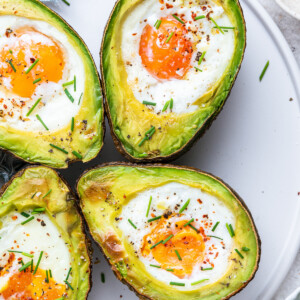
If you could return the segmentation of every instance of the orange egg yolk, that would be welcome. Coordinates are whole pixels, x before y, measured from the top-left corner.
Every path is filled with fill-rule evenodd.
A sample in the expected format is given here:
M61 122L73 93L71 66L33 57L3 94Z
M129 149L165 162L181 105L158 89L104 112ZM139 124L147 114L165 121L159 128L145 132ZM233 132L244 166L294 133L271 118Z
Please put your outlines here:
M148 235L144 236L142 251L142 255L146 257L151 255L160 265L164 269L173 269L173 274L180 278L182 278L191 275L196 264L200 264L203 260L205 255L205 242L201 231L197 232L189 226L183 226L190 220L184 220L174 223L171 218L167 219L161 219ZM170 235L174 236L167 242L165 244L161 243L153 248L151 249L152 246L161 241L167 239ZM179 253L180 260L175 251L175 249Z
M161 19L161 23L158 29L150 25L146 25L141 36L139 53L143 64L149 73L154 77L160 80L182 79L191 67L191 62L193 51L193 46L191 42L187 37L187 31L184 25L172 17L171 17Z
M29 266L25 271L19 272L18 269L9 277L9 281L6 288L0 292L0 296L1 296L5 299L16 299L25 300L29 299L33 300L37 299L42 300L55 300L62 297L66 293L66 289L65 285L59 284L55 282L53 278L49 278L49 282L46 282L46 273L44 270L38 269L36 273L31 272L31 268ZM10 256L8 261L4 268L0 272L0 278L5 275L9 274L14 263L16 259L14 254L10 252Z
M0 62L4 67L0 69L0 86L4 88L15 95L26 98L31 98L33 95L37 86L42 83L53 82L57 82L61 80L63 75L63 71L65 66L64 55L63 51L59 44L50 37L30 27L23 27L11 32L5 34L8 41L7 45L0 50ZM27 75L26 72L38 58L38 62ZM40 79L40 81L36 83L33 82Z

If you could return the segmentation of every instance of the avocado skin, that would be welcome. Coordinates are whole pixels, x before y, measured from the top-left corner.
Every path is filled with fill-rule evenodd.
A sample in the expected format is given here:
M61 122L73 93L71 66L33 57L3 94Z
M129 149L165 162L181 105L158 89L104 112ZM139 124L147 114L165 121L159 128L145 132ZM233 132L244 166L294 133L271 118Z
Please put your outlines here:
M46 170L53 172L60 183L62 183L68 190L66 197L66 202L72 201L73 208L76 210L77 216L80 223L80 231L84 237L83 238L83 242L85 246L86 253L81 253L85 255L87 260L88 258L89 265L85 272L87 275L86 279L84 279L88 281L88 287L83 295L79 299L76 294L74 298L73 296L69 299L78 300L84 300L88 299L88 296L92 287L92 263L91 265L93 251L91 242L86 235L85 224L85 220L81 212L80 208L78 204L78 199L76 195L72 190L67 181L57 172L51 168L37 165L27 166L25 167L14 175L13 175L11 179L2 186L0 190L0 200L4 194L14 181L21 177L28 171L35 170L35 169ZM58 186L59 189L61 186Z
M105 252L104 248L101 243L93 233L93 231L90 227L86 216L84 213L84 208L85 206L80 192L81 180L87 175L91 172L96 170L101 169L108 167L124 167L145 169L158 168L169 168L179 170L189 171L193 171L197 173L205 175L214 179L224 186L228 191L232 193L238 202L247 214L251 224L256 240L257 249L256 264L251 275L248 280L244 281L242 285L235 291L221 298L210 298L208 299L222 300L226 300L241 292L254 278L259 267L261 256L261 240L255 224L251 213L249 209L243 199L227 184L221 179L207 172L204 172L196 168L185 166L180 166L168 164L143 164L143 165L135 163L119 162L112 162L99 165L85 171L83 173L77 180L77 191L78 197L80 201L79 203L82 213L83 217L85 220L86 227L94 241L97 245L103 255L110 266L115 276L132 291L140 298L138 299L157 300L161 298L152 297L141 292L136 288L127 280L121 275L119 271L116 267L112 262L112 258L108 256ZM198 298L190 298L193 299L200 299Z
M131 162L147 163L170 162L178 158L190 150L193 146L205 133L216 119L222 110L231 92L241 67L246 47L246 25L242 8L240 4L239 0L221 0L221 4L227 3L234 6L236 14L240 15L241 19L240 30L242 27L242 32L239 32L239 37L241 36L243 40L242 46L238 49L241 54L241 56L234 74L231 78L231 83L226 95L221 104L203 123L189 141L174 152L167 155L161 155L159 154L144 158L135 156L130 153L122 141L115 132L113 121L115 118L112 116L109 102L109 90L116 87L109 87L106 83L106 74L109 70L107 68L108 62L106 62L107 58L106 52L109 51L110 43L109 45L110 37L110 25L117 17L118 13L121 9L122 5L128 0L117 0L105 28L100 52L100 65L102 82L102 88L105 100L104 105L110 128L111 135L118 151L127 159Z
M87 120L93 130L94 136L91 140L85 137L85 133L81 133L79 128L72 133L72 144L65 139L70 137L70 130L68 125L56 132L47 132L43 135L36 137L37 133L25 132L9 128L11 132L8 134L6 129L0 128L0 150L7 151L17 158L21 159L33 165L41 164L56 168L63 169L68 168L69 164L79 161L88 162L97 156L103 148L105 131L105 116L100 77L91 54L85 43L75 30L59 15L44 4L38 0L0 0L0 14L20 16L25 18L42 20L58 28L71 39L73 45L77 50L83 61L86 70L86 81L84 94L81 100L82 107L75 118L75 121L83 121ZM63 154L59 151L51 148L50 143L53 143L61 148L68 150L69 154ZM80 153L84 158L80 159L71 153L74 150ZM63 138L63 143L59 140ZM51 154L48 150L53 151Z

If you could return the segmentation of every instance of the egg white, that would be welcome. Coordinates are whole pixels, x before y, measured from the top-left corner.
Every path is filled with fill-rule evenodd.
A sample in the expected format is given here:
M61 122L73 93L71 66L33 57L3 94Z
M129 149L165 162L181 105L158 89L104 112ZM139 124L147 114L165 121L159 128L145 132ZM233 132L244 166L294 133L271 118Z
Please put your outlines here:
M174 8L161 10L162 5L156 0L141 1L127 16L122 27L122 39L121 46L122 56L128 76L127 81L135 97L139 102L148 101L157 103L155 107L151 107L155 113L161 113L165 103L172 98L174 102L172 112L180 114L197 110L200 107L194 103L210 89L222 76L232 58L234 51L235 40L234 31L230 30L224 34L215 34L214 24L206 19L194 21L192 17L192 11L197 15L205 15L210 11L214 11L210 15L217 22L219 26L232 26L231 21L222 7L211 0L201 2L208 3L206 12L202 10L198 0L192 8L187 7L191 1L174 0L164 1L171 4ZM153 77L146 69L143 65L139 52L139 46L141 37L144 27L148 24L153 26L156 21L176 13L180 15L184 14L188 24L192 28L198 28L202 38L200 42L198 42L192 58L192 66L183 80L176 79L160 81ZM201 52L207 51L205 59L199 67L196 57L198 51ZM201 68L203 72L197 71L194 67ZM205 39L207 35L210 35L210 40ZM193 38L190 32L187 36Z
M235 225L235 218L232 212L216 197L205 192L200 189L174 182L172 182L164 185L146 190L138 194L123 207L117 225L124 237L132 246L145 266L147 271L155 278L167 284L173 281L181 283L185 283L185 287L172 286L175 288L183 290L192 290L216 282L224 275L231 264L229 258L233 249L234 243L226 227L226 223ZM150 233L153 227L147 221L153 212L157 216L162 215L170 211L178 213L179 209L174 208L179 204L181 208L188 199L190 199L189 205L182 215L177 217L176 222L182 220L198 219L195 223L197 228L203 226L206 235L213 235L222 238L223 240L213 238L205 242L206 253L204 259L209 258L214 265L214 270L201 271L201 267L209 269L210 265L206 264L195 265L191 276L181 279L170 272L150 266L150 264L159 265L157 261L150 256L145 257L141 254L141 250L144 236ZM205 220L202 215L208 215L208 220L214 224L219 221L220 223L216 230L212 233L212 228L206 229L200 221ZM152 196L152 202L148 219L146 216L150 196ZM199 285L191 286L191 283L205 279L209 279ZM209 247L214 244L216 249L208 251ZM129 218L137 228L136 230L128 221ZM196 200L201 199L202 205ZM215 258L217 252L220 254ZM212 251L212 254L207 253Z
M5 33L8 28L14 30L24 26L32 27L38 31L48 36L57 42L64 51L65 67L62 78L58 83L51 82L38 85L32 98L24 98L12 94L8 94L6 90L0 88L0 99L3 98L3 100L0 104L0 110L9 111L13 111L13 117L6 116L4 119L0 117L0 126L12 127L20 130L44 132L46 130L43 126L37 119L35 115L39 114L41 118L48 127L50 131L58 130L70 124L71 120L78 112L80 108L78 104L79 99L85 88L85 75L84 66L82 60L74 48L70 43L67 36L51 25L43 21L36 20L15 16L9 16L5 15L0 17L0 47L10 51L8 40L14 41L14 37L6 38ZM77 87L75 92L72 85L67 88L75 100L73 104L66 95L62 84L73 80L75 74L76 76ZM28 121L24 121L20 120L20 115L24 120L28 111L39 98L42 98L43 106L38 106L30 116ZM12 105L11 99L13 99L18 103L24 101L25 105L22 109ZM27 65L31 66L30 57L28 56L28 61ZM4 80L4 85L9 86L9 82ZM0 63L0 68L7 62ZM6 104L7 109L3 108ZM25 39L30 37L24 36Z
M65 241L63 240L59 231L46 214L36 214L33 220L23 225L20 224L27 219L18 213L11 213L0 219L0 224L2 224L0 231L1 242L0 243L0 266L4 259L9 254L6 250L15 250L30 253L34 250L34 265L36 265L41 251L44 251L39 267L44 270L48 270L51 269L53 278L58 284L63 284L66 277L71 266L71 259L68 247ZM5 287L9 279L13 274L10 272L5 276L0 278L0 290ZM15 255L17 260L20 256L25 264L32 259L16 252ZM15 263L12 270L18 271L21 265ZM12 216L17 216L17 220L13 220ZM30 210L26 213L30 214Z

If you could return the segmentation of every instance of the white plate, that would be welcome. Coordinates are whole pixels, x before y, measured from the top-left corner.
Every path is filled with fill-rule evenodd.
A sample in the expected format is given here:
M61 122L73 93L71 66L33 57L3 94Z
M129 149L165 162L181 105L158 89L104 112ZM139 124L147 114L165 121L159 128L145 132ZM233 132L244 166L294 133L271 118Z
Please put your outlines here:
M288 13L295 18L297 18L299 21L300 19L300 5L299 7L300 1L298 0L276 0L277 4Z
M248 44L244 61L236 83L224 109L205 136L184 156L177 163L197 167L221 177L236 190L246 202L252 212L262 240L262 254L260 268L254 280L241 293L234 297L235 300L271 299L292 264L300 243L300 197L298 193L300 189L299 173L300 169L300 116L298 102L300 94L299 86L300 77L297 65L287 44L277 27L259 3L254 0L243 0L242 4L245 14L248 30ZM71 0L71 7L63 6L58 11L81 35L89 47L99 68L99 50L103 29L114 4L114 0ZM115 278L99 251L96 249L94 256L100 258L101 263L94 266L93 279L93 287L89 300L103 299L116 300L122 295L125 300L138 298ZM85 168L109 161L124 160L116 150L107 129L104 149L99 158L86 165L77 164L62 172L67 179L73 183ZM262 82L258 80L260 73L268 59L270 66ZM102 284L100 280L100 271L106 274L106 283Z

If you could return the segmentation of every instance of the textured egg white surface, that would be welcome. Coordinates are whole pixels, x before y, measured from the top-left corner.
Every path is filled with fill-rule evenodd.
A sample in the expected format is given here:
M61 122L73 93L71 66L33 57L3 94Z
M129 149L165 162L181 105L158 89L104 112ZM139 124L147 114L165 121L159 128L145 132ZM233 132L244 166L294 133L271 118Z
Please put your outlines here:
M0 265L4 254L8 254L7 250L15 250L30 253L34 250L34 265L36 265L41 251L44 251L39 267L44 270L48 270L51 269L53 278L57 283L63 284L66 277L71 266L71 260L69 250L65 242L62 238L59 231L46 214L39 214L35 215L35 219L23 225L20 224L27 219L18 213L12 213L0 219L0 224L2 221L2 227L0 230L1 241L0 246ZM25 264L32 259L15 252L16 258L21 257ZM0 277L0 291L2 286L9 277ZM20 268L20 264L15 264L14 269L17 270ZM11 219L14 216L18 216L16 220ZM46 226L42 226L42 220Z
M19 95L8 94L6 90L0 88L0 99L3 98L3 100L0 104L0 111L7 104L7 112L13 109L14 117L7 117L5 121L0 123L1 126L8 126L22 130L31 131L45 131L45 129L37 119L35 115L39 114L41 118L50 130L57 130L69 124L71 120L77 113L80 107L78 103L81 94L84 90L85 84L85 76L83 63L76 51L69 42L67 36L59 31L54 27L46 22L14 16L0 16L0 49L10 51L10 45L17 39L34 39L34 36L31 37L25 34L18 38L12 36L8 39L5 35L6 29L10 29L15 30L21 27L28 26L48 36L61 46L64 51L65 67L62 78L58 83L51 82L38 85L31 99L17 96ZM73 89L73 86L68 86L67 88L75 100L73 104L66 95L62 84L73 80L75 74L76 75L77 86L76 93ZM42 98L43 106L38 106L29 117L29 121L21 121L20 116L25 118L28 111L39 98ZM12 97L18 104L23 101L27 104L21 108L13 107L11 101ZM27 66L31 66L30 57L30 50L26 56ZM3 84L9 87L10 83L8 80ZM7 62L0 62L0 69L3 64L7 64ZM46 41L38 40L42 43ZM47 43L50 41L46 39Z
M156 278L168 284L172 281L185 283L185 287L174 287L180 289L196 289L203 285L210 284L218 280L224 275L230 264L229 257L232 251L233 245L233 240L230 236L226 227L226 223L231 224L234 228L235 218L231 211L216 197L205 192L200 189L174 182L158 187L146 190L138 194L135 198L131 199L127 205L123 207L120 217L123 218L117 223L127 241L132 244L140 259L144 264L148 272ZM206 235L214 235L223 239L223 241L213 238L205 242L206 253L204 258L209 257L214 266L214 270L201 271L200 267L207 268L211 266L205 264L195 265L191 276L181 279L166 270L151 267L150 264L159 265L151 256L147 257L143 257L141 253L141 248L143 244L143 237L151 232L153 227L147 221L151 216L151 212L158 216L170 212L179 212L174 208L179 203L181 208L188 199L191 199L187 209L176 221L193 219L194 218L199 220L195 222L197 228L203 226L200 220L205 220L202 215L208 215L208 219L214 224L219 221L220 223L214 233L211 229L204 229ZM153 196L150 213L148 219L146 216L150 196ZM210 279L200 285L192 286L190 284L201 279ZM213 243L217 249L212 250L213 255L208 255L207 250ZM136 225L137 229L133 228L128 221L129 219ZM201 199L202 205L196 200ZM215 256L217 252L219 252L217 259ZM224 248L221 243L224 242Z
M141 102L145 101L156 102L157 104L153 109L156 113L161 112L166 102L172 98L174 102L172 111L179 114L197 110L199 105L192 104L209 90L222 75L231 59L234 51L234 32L230 30L224 34L215 34L214 24L206 19L194 21L192 17L192 12L196 13L197 16L205 14L212 10L214 12L209 15L221 26L232 26L231 22L221 6L217 5L212 1L207 1L211 7L204 12L199 4L191 8L182 6L182 1L165 1L173 5L173 8L161 10L161 5L158 0L150 0L148 1L142 1L127 17L124 23L122 33L122 42L121 46L123 59L128 76L127 81L133 92L136 99ZM176 13L185 15L185 20L193 22L189 25L192 29L202 27L200 30L202 38L197 44L192 59L192 65L186 76L183 80L176 79L160 81L153 77L144 67L139 52L139 48L141 36L144 28L147 24L153 26L157 20L171 15ZM198 51L200 52L207 51L205 59L199 67L196 57ZM193 67L202 68L203 72L198 71ZM188 37L194 38L189 31ZM210 35L210 40L205 39L207 35Z

